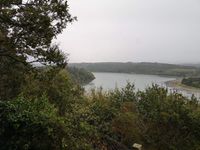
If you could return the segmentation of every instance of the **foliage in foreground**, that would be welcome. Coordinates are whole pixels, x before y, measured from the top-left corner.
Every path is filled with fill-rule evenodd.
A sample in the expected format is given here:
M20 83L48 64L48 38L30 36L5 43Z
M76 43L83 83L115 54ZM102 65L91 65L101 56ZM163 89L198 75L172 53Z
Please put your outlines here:
M66 133L66 129L64 119L58 116L56 108L48 102L48 100L44 97L42 97L33 101L29 101L22 98L18 98L14 101L0 102L0 124L1 128L0 133L0 146L2 150L13 149L56 149L61 148L62 144L60 138L62 138L63 133Z
M132 148L132 143L139 143L143 145L145 150L184 150L188 149L192 150L196 150L200 148L200 107L196 98L188 99L177 93L168 93L167 89L162 88L155 85L146 89L145 91L135 91L134 86L128 83L125 88L112 91L103 92L102 90L93 90L88 94L84 94L81 88L72 82L66 71L56 71L50 70L41 73L35 77L33 74L27 77L26 83L22 89L20 97L10 101L0 101L0 149L47 149L58 150L62 149L81 150L87 150L91 149L99 150L106 149L110 150L115 149L120 149L127 150Z

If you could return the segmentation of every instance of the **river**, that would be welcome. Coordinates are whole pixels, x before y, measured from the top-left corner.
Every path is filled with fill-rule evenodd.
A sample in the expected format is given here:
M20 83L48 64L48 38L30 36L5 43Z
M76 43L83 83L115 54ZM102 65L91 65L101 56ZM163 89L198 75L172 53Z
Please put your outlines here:
M166 86L165 82L170 81L176 80L176 78L172 77L166 77L154 75L135 74L119 73L109 73L95 72L93 73L96 78L96 79L92 81L92 82L85 86L85 88L87 91L93 88L97 88L102 87L104 91L105 90L112 90L116 88L121 88L126 86L127 82L134 83L136 90L143 90L149 86L150 86L153 84L157 84L161 86L166 87ZM191 97L192 94L199 98L200 97L200 93L198 93L190 91L186 91L173 87L168 87L170 91L175 90L178 92L179 92L186 96Z

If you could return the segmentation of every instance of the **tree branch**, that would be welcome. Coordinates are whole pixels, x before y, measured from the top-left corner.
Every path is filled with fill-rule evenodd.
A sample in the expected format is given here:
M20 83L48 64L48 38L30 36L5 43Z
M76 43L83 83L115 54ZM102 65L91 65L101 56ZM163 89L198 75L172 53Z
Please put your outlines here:
M17 62L21 63L27 66L29 64L27 62L17 58L11 55L7 54L0 54L0 57L8 57L12 59Z

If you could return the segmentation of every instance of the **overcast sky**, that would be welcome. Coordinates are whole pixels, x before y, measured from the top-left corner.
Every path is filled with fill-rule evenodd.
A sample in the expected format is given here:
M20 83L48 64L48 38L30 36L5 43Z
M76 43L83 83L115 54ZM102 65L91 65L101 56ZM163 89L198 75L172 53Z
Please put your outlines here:
M156 62L179 63L191 63L200 62L200 0L69 0L70 10L71 14L78 17L78 21L68 26L66 30L59 36L57 41L59 42L61 47L66 53L70 54L69 57L70 62L117 62L121 61L125 62L129 61L138 62Z

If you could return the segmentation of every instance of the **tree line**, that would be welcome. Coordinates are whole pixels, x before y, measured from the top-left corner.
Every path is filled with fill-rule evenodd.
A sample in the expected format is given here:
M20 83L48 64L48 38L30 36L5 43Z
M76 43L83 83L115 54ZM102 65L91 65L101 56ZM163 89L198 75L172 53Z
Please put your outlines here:
M193 87L198 88L200 88L200 78L196 77L191 77L189 78L185 78L182 80L182 84Z
M76 82L82 85L88 84L89 83L95 79L95 77L92 72L90 72L83 68L69 67L67 67L68 72L69 72L72 79Z
M146 74L157 75L170 76L187 77L196 76L200 74L200 69L196 67L190 66L176 65L172 64L154 63L150 63L146 62L138 63L129 62L125 63L117 62L104 62L100 63L73 63L68 65L72 66L86 69L92 72L105 72L124 73L129 73Z

